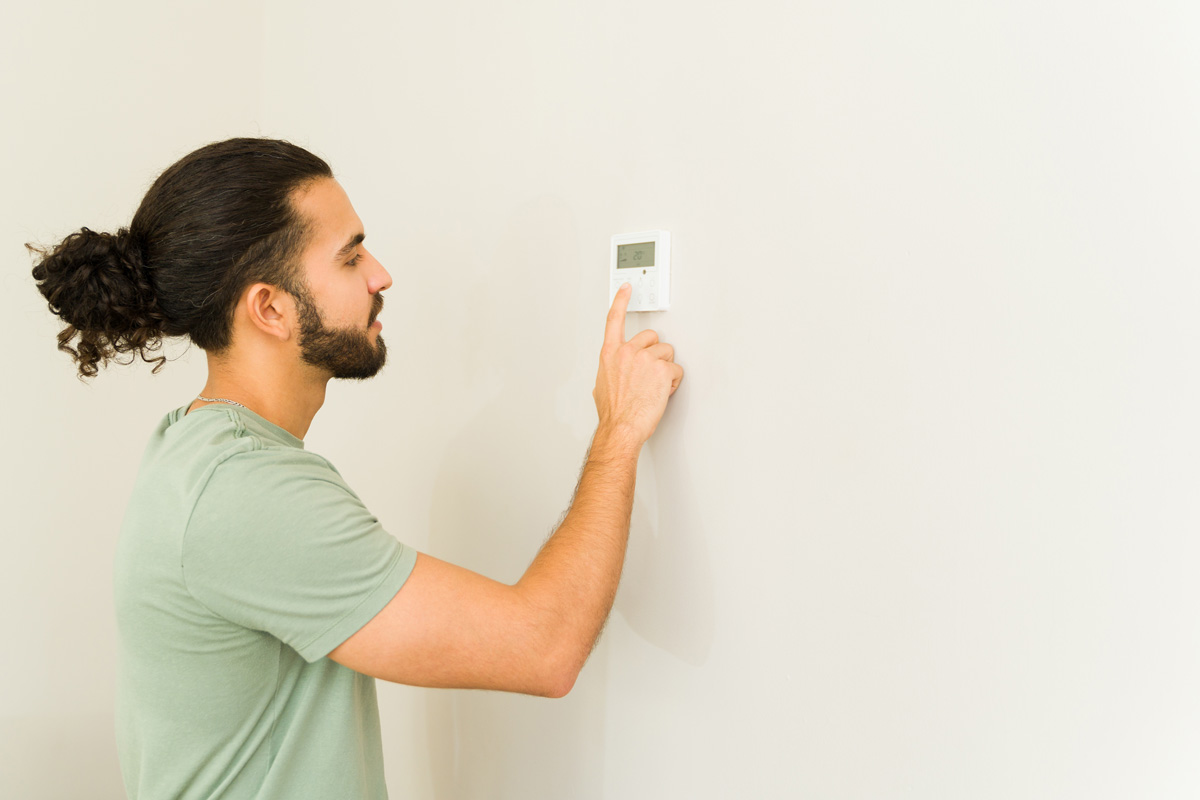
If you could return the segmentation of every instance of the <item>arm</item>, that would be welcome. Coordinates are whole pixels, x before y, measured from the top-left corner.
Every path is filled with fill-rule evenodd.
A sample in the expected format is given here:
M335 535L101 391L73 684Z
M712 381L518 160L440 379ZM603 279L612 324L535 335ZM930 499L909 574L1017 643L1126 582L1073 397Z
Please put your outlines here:
M565 519L516 584L510 586L421 553L411 574L396 596L367 624L329 654L329 658L361 673L391 681L421 686L494 689L553 697L567 695L602 629L614 599L622 568L633 500L638 453L651 434L682 377L682 368L673 363L673 349L650 330L624 342L624 314L630 292L621 290L610 310L595 397L600 419L572 505Z
M598 428L570 512L514 587L421 553L402 590L370 622L329 654L330 658L360 672L394 682L423 686L493 689L560 698L569 691L610 610L622 567L632 502L638 452Z

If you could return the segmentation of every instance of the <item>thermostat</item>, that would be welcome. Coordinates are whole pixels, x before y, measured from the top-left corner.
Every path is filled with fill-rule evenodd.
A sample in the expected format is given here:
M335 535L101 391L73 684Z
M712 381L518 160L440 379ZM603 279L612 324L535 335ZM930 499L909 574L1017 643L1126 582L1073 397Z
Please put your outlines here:
M613 235L611 239L610 280L609 304L611 305L619 288L628 281L632 286L632 292L627 311L650 311L665 310L669 309L670 269L670 233L661 229L643 232Z

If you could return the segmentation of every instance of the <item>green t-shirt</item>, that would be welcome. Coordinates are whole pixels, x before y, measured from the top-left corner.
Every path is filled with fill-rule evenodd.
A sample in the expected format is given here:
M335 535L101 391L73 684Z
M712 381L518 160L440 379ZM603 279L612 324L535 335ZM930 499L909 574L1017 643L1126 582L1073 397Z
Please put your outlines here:
M168 413L156 427L145 450L115 554L114 588L119 640L116 734L123 776L129 796L138 800L386 798L375 681L324 657L386 606L414 567L417 552L389 535L327 459L305 450L303 441L253 412L220 402L185 413L190 403Z

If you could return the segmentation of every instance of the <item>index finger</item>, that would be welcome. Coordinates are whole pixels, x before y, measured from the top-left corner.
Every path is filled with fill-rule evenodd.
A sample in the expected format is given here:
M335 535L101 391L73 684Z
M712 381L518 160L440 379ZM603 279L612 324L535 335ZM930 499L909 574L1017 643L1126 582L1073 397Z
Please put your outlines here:
M618 290L615 296L607 318L605 333L605 346L611 345L618 346L624 344L625 317L632 289L631 284L625 283Z

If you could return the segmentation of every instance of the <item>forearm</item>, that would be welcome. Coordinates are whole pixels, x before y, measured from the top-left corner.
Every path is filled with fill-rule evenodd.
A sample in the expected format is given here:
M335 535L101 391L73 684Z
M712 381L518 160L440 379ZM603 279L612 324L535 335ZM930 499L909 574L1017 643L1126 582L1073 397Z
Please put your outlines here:
M617 591L626 550L640 447L635 437L621 431L599 427L595 433L572 505L560 526L543 547L516 586L535 611L549 656L574 678L588 656L605 623Z

